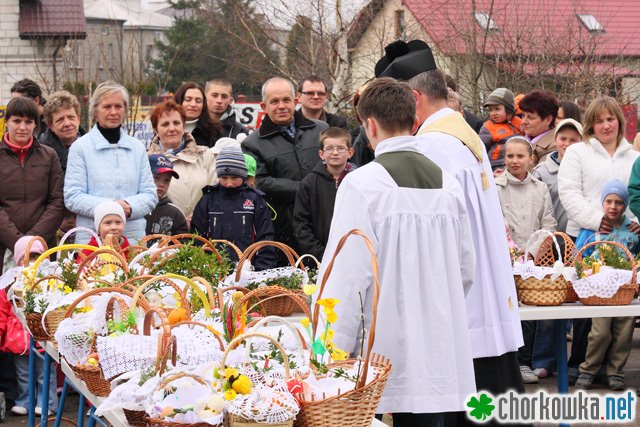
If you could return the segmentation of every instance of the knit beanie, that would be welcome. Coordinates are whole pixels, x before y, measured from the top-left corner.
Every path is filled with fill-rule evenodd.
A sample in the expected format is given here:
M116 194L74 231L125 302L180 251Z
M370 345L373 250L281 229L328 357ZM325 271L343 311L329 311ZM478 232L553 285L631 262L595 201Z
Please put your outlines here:
M626 209L628 205L628 198L627 185L623 182L619 180L615 179L606 183L601 194L601 203L604 203L605 198L609 195L612 194L618 195L623 201Z
M226 147L221 150L216 159L216 172L218 176L234 176L243 178L247 178L247 168L244 156L240 148L234 147Z
M223 138L218 139L213 147L210 148L210 151L217 155L221 152L221 150L227 147L233 147L240 148L241 144L237 139L233 138L225 137L221 137Z
M32 236L23 236L15 243L13 252L14 254L14 260L16 264L20 264L25 256L25 254L28 242L35 238ZM29 256L34 253L38 254L42 254L45 250L42 244L39 240L36 240L32 243Z
M504 105L507 112L513 114L515 111L515 98L513 93L509 89L505 88L497 88L489 95L483 106L486 107L492 105Z
M257 163L255 159L255 158L248 154L244 154L245 161L247 168L247 175L250 177L256 177Z
M99 232L99 227L104 218L108 215L118 215L123 221L126 225L126 217L123 209L121 205L114 201L109 200L100 203L95 207L94 212L94 226L96 231Z

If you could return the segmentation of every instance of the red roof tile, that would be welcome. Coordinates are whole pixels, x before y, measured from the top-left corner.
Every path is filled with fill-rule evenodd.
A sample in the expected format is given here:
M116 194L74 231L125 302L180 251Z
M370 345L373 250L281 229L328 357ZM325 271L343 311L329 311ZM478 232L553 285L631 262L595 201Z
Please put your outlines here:
M476 0L476 12L491 13L491 17L499 29L487 35L485 52L489 55L495 54L506 55L513 53L538 55L603 56L640 56L640 39L637 35L637 27L640 20L640 1L610 0ZM446 55L469 53L473 46L470 28L475 28L477 36L475 45L478 52L482 52L483 32L473 16L470 1L450 0L403 0L404 5L413 13L437 49ZM605 31L590 33L578 18L578 14L594 15ZM493 2L493 10L488 9Z
M83 0L20 0L19 32L22 39L46 38L55 38L60 37L70 39L84 39L86 36L86 31Z

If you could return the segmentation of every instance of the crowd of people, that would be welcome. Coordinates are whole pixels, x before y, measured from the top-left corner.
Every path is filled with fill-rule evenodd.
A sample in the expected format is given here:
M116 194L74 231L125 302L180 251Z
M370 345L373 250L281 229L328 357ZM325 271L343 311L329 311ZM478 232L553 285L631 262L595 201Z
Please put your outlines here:
M52 247L60 234L79 226L74 241L97 246L109 233L119 238L122 249L150 234L196 233L210 239L227 239L243 250L255 241L275 240L321 259L320 278L345 232L358 227L372 240L379 262L380 289L375 351L390 358L394 367L378 412L394 414L394 425L465 425L465 397L479 389L499 393L508 390L524 391L524 385L553 374L555 364L550 321L520 321L508 247L510 243L534 254L542 238L534 238L539 230L566 232L580 246L593 239L611 239L624 243L635 256L640 248L640 169L639 152L624 138L625 120L618 102L606 95L592 100L584 112L571 101L560 102L552 92L536 89L517 96L507 88L497 88L485 98L486 122L464 109L454 81L437 68L430 49L423 41L395 42L376 66L375 79L358 90L352 101L358 126L348 130L346 118L326 111L328 87L317 75L306 78L296 87L288 78L272 77L263 83L261 106L266 114L259 128L251 131L238 122L233 109L233 88L229 81L185 82L170 99L155 106L149 117L155 134L153 141L138 141L123 129L130 97L123 85L107 80L96 87L89 100L89 129L80 128L80 102L67 91L52 92L46 100L36 82L26 79L15 84L5 114L6 131L0 143L0 266L21 254L25 236L41 236ZM611 390L624 389L624 367L630 353L634 318L574 320L570 326L572 347L569 365L572 383L589 389L601 370ZM340 299L335 341L340 348L354 352L359 329L360 297L370 306L373 298L372 271L366 245L350 239L333 266L324 295ZM2 366L15 366L12 373L3 368L0 390L5 390L14 414L25 414L23 361L0 344ZM268 269L283 263L273 251L263 248L252 261L255 269Z

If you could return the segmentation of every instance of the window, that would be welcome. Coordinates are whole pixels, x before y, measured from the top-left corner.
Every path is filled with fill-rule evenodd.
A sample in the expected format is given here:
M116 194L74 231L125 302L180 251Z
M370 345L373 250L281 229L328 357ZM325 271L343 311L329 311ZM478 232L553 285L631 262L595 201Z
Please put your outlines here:
M484 12L475 12L475 17L476 21L483 30L491 32L498 31L499 29L497 25L494 20L490 17L488 13Z
M108 58L109 70L113 70L114 68L114 47L112 43L109 43L108 46Z
M577 14L577 16L581 22L586 28L590 33L603 33L606 32L595 16L590 14Z
M395 15L395 35L396 39L399 39L404 38L405 34L406 27L406 23L405 19L404 10L396 10Z
M101 32L102 36L109 36L109 27L108 25L104 25Z

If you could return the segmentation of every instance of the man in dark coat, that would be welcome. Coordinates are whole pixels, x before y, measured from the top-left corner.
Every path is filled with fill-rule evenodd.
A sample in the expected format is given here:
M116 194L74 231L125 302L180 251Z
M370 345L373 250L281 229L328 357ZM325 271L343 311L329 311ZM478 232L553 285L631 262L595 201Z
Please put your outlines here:
M302 80L298 88L298 98L301 105L300 109L305 118L324 121L331 127L337 127L347 129L347 120L342 116L327 112L324 108L328 99L328 93L326 83L319 76L312 75Z
M295 88L289 80L279 77L273 77L265 82L262 88L263 100L261 107L266 111L266 115L259 129L244 140L242 146L244 151L254 157L257 163L256 184L259 189L266 193L266 200L277 213L274 221L275 239L297 249L297 244L293 232L293 207L300 182L316 165L320 161L318 154L320 132L328 127L326 123L305 118L301 112L295 110Z

